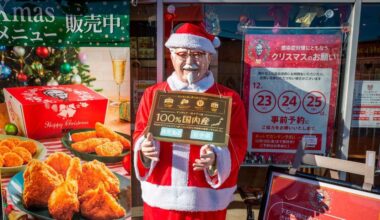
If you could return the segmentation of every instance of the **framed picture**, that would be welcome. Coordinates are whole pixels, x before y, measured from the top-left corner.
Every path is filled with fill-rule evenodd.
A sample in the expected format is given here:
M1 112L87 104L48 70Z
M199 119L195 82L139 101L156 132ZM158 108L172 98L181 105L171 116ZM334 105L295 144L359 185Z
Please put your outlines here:
M372 189L372 192L362 190L360 186L353 185L344 181L330 179L308 174L300 173L293 175L289 174L285 169L270 167L268 171L265 191L260 210L259 219L380 219L380 189Z

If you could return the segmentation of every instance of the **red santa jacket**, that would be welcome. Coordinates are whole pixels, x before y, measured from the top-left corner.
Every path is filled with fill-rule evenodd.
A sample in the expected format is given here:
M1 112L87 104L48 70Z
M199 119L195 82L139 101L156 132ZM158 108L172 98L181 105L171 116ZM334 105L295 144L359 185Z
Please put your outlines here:
M170 91L167 81L150 87L145 91L139 106L136 117L135 130L133 136L135 144L134 151L134 166L137 178L140 180L142 189L142 199L150 206L168 210L187 211L213 211L222 210L226 208L233 198L233 194L236 189L239 167L243 160L247 149L247 124L245 110L244 106L238 94L232 90L221 85L215 83L205 92L208 93L232 97L232 108L230 129L229 133L230 137L228 147L224 147L212 146L217 158L217 167L218 171L216 177L210 177L207 171L193 171L192 165L200 156L200 150L201 146L197 145L182 144L156 141L156 145L159 149L159 162L152 161L150 168L146 168L142 163L140 156L140 146L144 138L144 131L147 125L150 111L155 91L160 90Z

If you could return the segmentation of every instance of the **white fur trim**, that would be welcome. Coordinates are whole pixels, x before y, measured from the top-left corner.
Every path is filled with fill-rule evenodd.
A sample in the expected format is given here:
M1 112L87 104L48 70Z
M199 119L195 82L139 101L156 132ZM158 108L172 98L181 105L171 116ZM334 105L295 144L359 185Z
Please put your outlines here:
M155 166L156 166L157 162L152 160L150 166L148 173L144 176L141 176L139 172L138 165L138 160L140 156L140 155L139 151L141 150L141 146L142 142L146 139L145 138L142 134L137 140L134 147L134 167L136 175L136 178L141 181L145 181L151 174L152 173ZM155 141L153 143L156 148L157 148L158 152L160 151L160 146L159 142Z
M196 49L208 52L209 53L214 54L217 52L216 51L213 44L209 39L195 35L191 34L181 34L173 33L175 34L171 34L171 35L165 44L166 48L183 48Z
M144 201L150 206L168 210L187 211L213 211L222 210L226 208L233 199L233 194L236 189L236 185L232 187L228 188L220 189L215 189L196 187L180 187L164 186L158 185L143 181L141 183L142 193L142 197Z
M216 163L217 171L217 177L218 181L217 183L213 183L206 169L204 171L206 179L206 180L210 185L211 187L216 188L220 187L229 176L231 171L231 161L229 149L226 147L221 147L213 145L209 145L213 148L213 150L216 155L217 159Z
M189 144L185 144L173 143L173 154L172 161L171 180L171 184L174 186L187 186L188 182L188 171L189 173L188 167L190 151L190 146Z

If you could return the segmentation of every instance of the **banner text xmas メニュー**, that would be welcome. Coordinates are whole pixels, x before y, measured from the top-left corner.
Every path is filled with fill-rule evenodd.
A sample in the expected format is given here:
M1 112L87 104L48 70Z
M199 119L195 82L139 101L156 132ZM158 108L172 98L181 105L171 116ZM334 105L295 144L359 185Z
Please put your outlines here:
M0 1L0 45L41 46L106 46L110 47L115 46L120 47L129 46L129 2L125 1L70 3L62 3L63 1L55 1L49 0L45 2L21 1Z

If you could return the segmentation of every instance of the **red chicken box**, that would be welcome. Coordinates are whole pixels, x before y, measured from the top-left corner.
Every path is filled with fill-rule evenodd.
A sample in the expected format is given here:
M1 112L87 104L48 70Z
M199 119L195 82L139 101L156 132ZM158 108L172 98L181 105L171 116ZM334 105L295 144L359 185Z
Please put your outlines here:
M104 123L108 104L108 99L83 85L60 85L58 86L38 86L28 87L6 88L4 90L5 101L7 106L10 121L16 125L23 136L35 139L43 139L56 137L60 137L66 132L73 129L90 128L94 128L96 122Z

